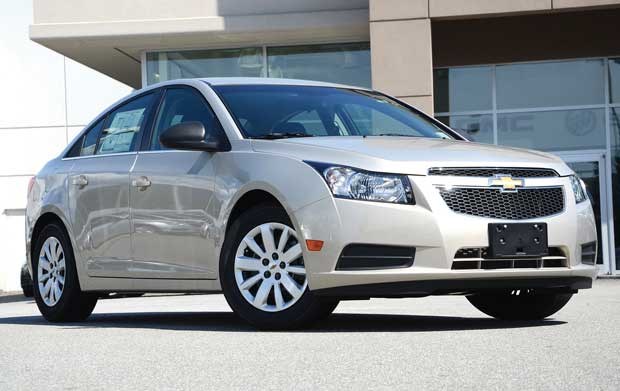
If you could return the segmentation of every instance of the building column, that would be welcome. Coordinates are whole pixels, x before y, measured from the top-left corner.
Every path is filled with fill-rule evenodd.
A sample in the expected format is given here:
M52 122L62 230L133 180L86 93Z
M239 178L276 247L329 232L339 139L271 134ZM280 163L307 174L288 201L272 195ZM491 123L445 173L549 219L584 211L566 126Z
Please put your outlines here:
M370 25L372 80L373 88L397 97L431 115L433 114L433 83L432 60L431 25L428 10L428 0L370 0Z

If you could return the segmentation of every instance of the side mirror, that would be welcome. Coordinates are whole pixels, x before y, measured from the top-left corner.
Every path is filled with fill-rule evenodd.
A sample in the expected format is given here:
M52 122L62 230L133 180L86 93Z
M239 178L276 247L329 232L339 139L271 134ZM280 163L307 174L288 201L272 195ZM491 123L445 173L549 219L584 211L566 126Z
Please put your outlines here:
M205 140L206 134L204 126L201 122L194 121L190 121L177 124L167 129L160 135L159 140L162 146L173 149L185 150L206 151L213 152L230 150L230 146L226 140L222 138L217 138Z

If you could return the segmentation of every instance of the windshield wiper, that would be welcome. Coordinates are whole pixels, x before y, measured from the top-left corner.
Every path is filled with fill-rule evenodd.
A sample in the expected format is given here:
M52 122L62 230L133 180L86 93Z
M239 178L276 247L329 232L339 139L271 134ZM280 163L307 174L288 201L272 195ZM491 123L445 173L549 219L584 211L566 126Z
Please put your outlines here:
M402 137L420 137L422 136L418 136L409 134L395 133L381 133L375 136L385 136Z
M265 139L269 140L274 139L291 138L304 137L313 137L313 135L299 132L273 132L275 133L270 133L262 135L255 136L251 136L250 138L255 139Z

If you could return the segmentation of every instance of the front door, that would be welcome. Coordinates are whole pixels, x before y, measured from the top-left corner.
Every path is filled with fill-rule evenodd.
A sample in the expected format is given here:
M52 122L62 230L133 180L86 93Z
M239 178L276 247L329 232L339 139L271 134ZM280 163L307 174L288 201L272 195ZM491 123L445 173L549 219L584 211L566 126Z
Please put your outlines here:
M594 211L597 228L598 251L597 256L597 263L600 274L608 274L612 273L610 259L609 228L608 224L609 220L608 212L607 185L605 171L605 156L603 152L575 152L573 153L564 153L558 154L577 175L585 182L587 191Z
M131 174L132 251L134 264L132 278L213 279L217 277L217 260L215 256L214 219L210 210L218 210L212 206L215 178L214 161L217 153L169 150L159 144L159 135L169 127L183 122L194 121L203 123L208 135L210 130L219 129L217 120L201 93L191 87L168 87L164 94L146 150L140 152Z

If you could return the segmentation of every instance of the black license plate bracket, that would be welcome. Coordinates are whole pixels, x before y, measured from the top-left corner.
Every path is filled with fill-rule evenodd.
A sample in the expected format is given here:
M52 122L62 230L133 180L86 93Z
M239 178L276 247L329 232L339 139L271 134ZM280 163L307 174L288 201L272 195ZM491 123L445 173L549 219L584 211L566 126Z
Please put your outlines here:
M548 247L548 235L546 223L490 223L488 226L489 242L489 256L492 258L508 258L531 257L538 257L547 256L549 252Z

